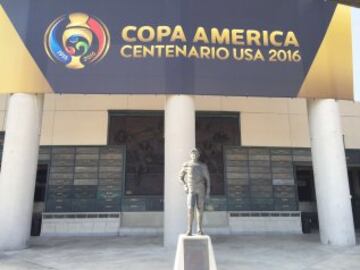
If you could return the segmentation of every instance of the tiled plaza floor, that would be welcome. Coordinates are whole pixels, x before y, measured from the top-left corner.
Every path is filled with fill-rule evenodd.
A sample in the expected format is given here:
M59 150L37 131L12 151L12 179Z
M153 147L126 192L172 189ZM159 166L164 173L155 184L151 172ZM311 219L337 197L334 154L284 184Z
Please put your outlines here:
M162 241L161 237L78 237L68 238L32 238L30 248L25 250L0 253L0 270L14 269L18 270L29 269L34 269L95 270L127 269L132 270L168 270L172 269L174 258L174 250L162 248ZM360 246L345 248L326 246L319 244L319 235L314 234L310 235L276 235L268 236L264 235L246 236L212 236L216 259L219 270L232 270L237 269L242 270L257 269L276 270L285 269L334 270L342 269L347 270L360 269Z

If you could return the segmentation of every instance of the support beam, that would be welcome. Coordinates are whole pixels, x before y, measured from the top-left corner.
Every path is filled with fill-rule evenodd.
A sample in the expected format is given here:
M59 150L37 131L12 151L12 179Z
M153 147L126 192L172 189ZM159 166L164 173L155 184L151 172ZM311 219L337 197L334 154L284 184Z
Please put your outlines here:
M18 93L10 96L8 106L6 121L4 147L1 165L0 184L0 250L13 250L25 248L29 239L30 235L34 195L38 157L41 126L42 119L43 95L27 94Z
M350 246L355 244L355 235L347 170L346 160L343 141L340 116L337 102L332 99L323 99L321 100L308 100L308 109L311 143L311 147L315 184L318 216L319 220L320 234L321 242L325 244L343 246Z
M165 199L164 204L164 243L165 247L176 247L178 235L186 231L186 202L184 190L178 179L180 170L183 163L189 159L190 152L195 146L195 107L193 97L184 95L175 95L167 97L165 109L165 174L164 195Z

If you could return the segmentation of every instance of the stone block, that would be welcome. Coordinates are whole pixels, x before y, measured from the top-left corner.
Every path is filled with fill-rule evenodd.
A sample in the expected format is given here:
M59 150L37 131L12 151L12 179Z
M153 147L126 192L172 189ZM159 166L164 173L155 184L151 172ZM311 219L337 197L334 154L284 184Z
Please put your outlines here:
M279 179L275 178L271 181L273 181L273 185L294 185L294 179Z
M122 215L122 222L121 226L123 227L132 228L162 228L163 226L163 212L123 212Z
M274 192L275 198L290 198L295 199L296 195L296 190L294 186L290 186L284 185L280 186L274 186Z
M53 153L51 154L62 154L75 153L75 147L53 147L51 152Z
M253 179L272 179L272 175L269 173L250 173L250 178Z
M267 148L250 148L249 151L249 155L269 155L269 149Z
M99 155L97 154L76 154L76 160L97 160L99 159Z
M99 161L99 165L103 167L104 166L116 166L120 167L121 166L122 168L123 164L123 160L113 159L102 159Z
M46 204L46 212L71 212L72 210L72 200L65 200L61 201L53 199L49 200L48 200Z
M290 155L272 155L271 158L272 161L292 161L293 157Z
M291 168L292 170L293 166L293 163L288 161L272 161L271 163L273 168L276 167L282 167L286 168L285 167L289 169Z
M294 156L311 156L311 150L309 149L293 149L292 152Z
M113 160L122 160L123 158L123 154L121 153L100 153L100 159L104 160L108 159Z
M254 167L250 166L250 174L257 173L264 173L269 174L271 173L271 169L269 165L269 167Z
M75 212L95 212L96 210L96 200L92 199L73 199L72 202L72 211Z
M268 160L250 160L249 162L249 166L270 166L270 161Z
M50 154L51 152L51 148L49 147L40 146L39 150L39 154Z
M180 235L178 239L177 249L176 254L174 266L173 270L216 270L217 268L213 249L210 237L206 235L202 236L190 236Z
M293 168L291 167L277 167L273 166L272 168L272 172L275 173L288 173L293 174Z
M233 179L228 179L226 180L228 185L229 186L248 185L249 183L249 178L244 178L242 179L237 178Z
M248 173L226 173L226 178L231 179L248 179L249 177Z
M72 160L52 160L51 162L51 166L56 167L56 166L63 167L67 166L72 167L74 166L74 160L70 159Z
M113 172L120 172L120 174L123 170L122 166L108 166L106 167L99 167L99 171L100 173Z
M120 186L121 188L122 184L122 177L118 177L120 178L100 178L99 181L99 185L104 186Z
M226 148L224 149L226 154L246 154L248 153L248 149L247 148L243 148L237 147L232 146L231 148Z
M270 148L270 153L273 155L291 155L292 153L290 148L272 148L271 150Z
M278 179L290 179L294 177L292 172L288 172L290 173L273 173L272 176L273 178Z
M81 154L98 154L99 152L99 148L97 147L77 147L76 149L76 153Z
M102 199L98 199L96 202L96 205L97 211L102 212L117 212L121 210L120 199L116 201L107 201Z
M229 173L248 173L248 167L246 166L227 166L226 168L226 172Z
M226 159L229 161L241 161L248 160L248 155L246 154L228 154L230 155L226 155Z
M102 147L100 148L100 152L101 154L114 153L120 153L122 154L124 150L124 147L122 146L104 146L106 147Z
M228 225L228 216L226 211L217 211L211 212L205 211L204 214L204 225L206 228L211 227L209 228L218 227L227 227Z
M54 154L53 152L52 156L52 160L73 160L75 156L73 153L65 154Z
M75 161L75 166L98 166L99 162L97 159L90 160L84 159L80 159Z
M260 178L256 179L251 179L251 186L271 186L272 182L270 178L268 179L263 179Z
M39 160L44 161L50 160L50 154L46 154L40 153L39 156Z
M73 168L71 167L54 167L54 166L50 168L50 173L71 173L72 175L73 171Z
M249 158L249 160L269 161L270 160L270 156L268 155L250 155Z
M98 171L98 168L93 166L76 166L75 169L75 173L95 173L95 175Z
M123 174L120 170L120 172L112 172L103 171L99 172L99 178L112 178L112 179L116 178L120 178L124 175Z
M122 189L122 187L119 182L119 184L115 185L107 185L103 184L98 186L98 192L103 192L107 191L118 192L120 193Z
M246 166L248 165L248 161L247 160L243 161L245 160L241 161L237 160L226 160L225 162L226 166L235 166L233 167L240 166Z
M293 159L294 162L311 162L312 158L311 160L311 156L294 156Z
M97 185L98 183L98 179L96 178L76 178L74 179L74 183L75 187L77 184L78 186L81 185ZM78 177L80 176L75 176Z

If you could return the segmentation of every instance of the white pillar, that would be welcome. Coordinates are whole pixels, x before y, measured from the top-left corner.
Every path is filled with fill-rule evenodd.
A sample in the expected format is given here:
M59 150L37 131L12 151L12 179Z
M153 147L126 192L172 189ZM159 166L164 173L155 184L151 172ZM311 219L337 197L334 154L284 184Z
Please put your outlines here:
M342 133L340 116L337 102L332 99L323 99L321 100L308 100L308 108L311 142L312 150L311 148L314 174L320 232L320 237L323 244L346 246L355 244L355 235L347 170L345 153Z
M167 97L165 109L165 172L164 195L164 245L167 247L175 247L177 241L178 235L186 231L186 221L187 217L186 208L186 198L183 186L179 181L179 172L183 163L190 158L190 152L195 146L195 109L193 97L184 95L173 95Z
M353 79L354 97L355 101L356 101L360 102L360 75L359 77L360 71L360 50L357 48L360 48L360 26L359 28L360 22L360 9L358 8L354 8L353 6L351 15L352 23L352 38L353 70Z
M6 121L4 146L1 166L0 183L0 250L9 250L25 248L30 235L33 205L38 156L43 104L43 95L27 94L12 94L9 99Z

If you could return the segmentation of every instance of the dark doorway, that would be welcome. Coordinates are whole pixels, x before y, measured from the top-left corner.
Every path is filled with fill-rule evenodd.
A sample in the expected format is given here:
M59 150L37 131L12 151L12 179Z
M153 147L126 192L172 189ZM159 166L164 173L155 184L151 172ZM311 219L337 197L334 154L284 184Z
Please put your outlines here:
M46 187L48 172L48 165L46 164L39 164L37 170L36 181L34 197L34 202L33 213L31 229L31 236L39 236L41 232L42 214L45 208L45 203L44 205L45 199Z
M318 221L316 205L316 198L313 171L311 166L296 166L295 169L298 192L299 205L299 209L302 213L302 224L304 233L309 233L312 231L317 231L319 227L318 225ZM360 167L349 167L348 169L349 183L353 213L354 223L356 229L360 229Z
M295 175L297 186L298 191L299 209L301 212L302 227L303 233L310 233L319 229L317 212L316 203L316 195L315 191L313 171L311 166L295 166Z
M299 202L305 202L314 203L316 202L316 198L313 173L312 167L308 166L297 166L296 169L296 175L298 191L298 196Z
M360 230L360 168L358 167L352 167L348 169L349 173L349 181L351 197L353 214L355 228Z

